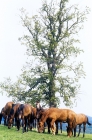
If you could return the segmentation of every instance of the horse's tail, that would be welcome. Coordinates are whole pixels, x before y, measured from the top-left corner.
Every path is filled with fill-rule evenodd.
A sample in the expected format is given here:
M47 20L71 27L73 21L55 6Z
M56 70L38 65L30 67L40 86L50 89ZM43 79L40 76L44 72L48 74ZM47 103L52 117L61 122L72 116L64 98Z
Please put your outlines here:
M87 123L88 125L92 125L89 121L87 116Z

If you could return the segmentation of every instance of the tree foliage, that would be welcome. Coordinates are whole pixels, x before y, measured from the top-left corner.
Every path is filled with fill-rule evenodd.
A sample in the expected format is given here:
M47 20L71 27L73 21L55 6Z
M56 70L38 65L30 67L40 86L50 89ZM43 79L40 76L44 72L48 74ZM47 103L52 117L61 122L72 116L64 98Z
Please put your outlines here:
M88 8L85 8L85 11L80 11L80 9L78 9L78 5L69 5L69 1L67 0L60 0L58 4L53 0L49 3L46 1L43 2L38 14L31 17L30 19L29 15L27 15L25 10L21 8L21 16L20 16L23 26L26 27L27 31L23 37L19 38L22 44L26 46L27 48L26 53L28 56L29 61L25 65L22 70L22 74L18 77L18 80L14 83L12 85L9 78L7 82L7 78L2 84L1 82L1 88L8 93L9 96L11 96L18 101L23 100L27 102L31 102L33 104L37 99L42 101L44 105L45 104L46 104L50 107L51 106L57 106L60 102L60 98L62 98L65 105L72 105L72 101L73 97L75 99L77 95L80 88L79 79L85 75L82 62L76 62L76 59L81 52L84 52L78 46L79 40L77 35L82 28L87 15L89 11Z

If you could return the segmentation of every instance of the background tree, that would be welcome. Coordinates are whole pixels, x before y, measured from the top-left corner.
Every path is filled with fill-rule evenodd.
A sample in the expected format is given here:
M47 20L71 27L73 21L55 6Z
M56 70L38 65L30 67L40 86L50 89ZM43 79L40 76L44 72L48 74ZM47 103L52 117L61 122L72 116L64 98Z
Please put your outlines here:
M84 50L80 50L82 49L78 47L79 40L77 36L80 30L83 26L83 22L86 20L86 16L89 12L88 8L85 8L85 11L81 11L78 9L78 5L69 5L69 1L67 0L62 0L58 3L52 0L49 4L45 1L43 3L38 14L30 18L26 13L24 9L21 9L21 15L20 17L24 27L26 27L26 28L28 32L23 37L19 38L23 45L26 45L27 49L26 54L27 54L30 61L23 67L22 72L16 83L10 84L12 83L10 79L8 79L2 83L1 84L1 88L7 92L9 96L11 96L18 101L19 100L34 103L37 99L42 101L45 105L45 102L49 107L53 106L57 106L60 102L60 96L65 104L66 105L71 105L72 103L72 98L76 99L76 97L80 88L79 79L85 75L82 62L78 62L78 63L75 61L78 56Z

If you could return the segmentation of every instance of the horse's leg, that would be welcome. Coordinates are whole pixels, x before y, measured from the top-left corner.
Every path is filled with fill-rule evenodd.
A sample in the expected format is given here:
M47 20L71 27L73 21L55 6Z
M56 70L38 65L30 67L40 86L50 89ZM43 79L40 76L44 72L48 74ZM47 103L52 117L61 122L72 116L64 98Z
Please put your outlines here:
M36 128L36 118L34 118L33 121L33 128Z
M34 122L34 127L36 130L36 125L37 125L36 121L37 121L35 117Z
M31 117L33 116L29 116L29 125L31 132L32 130L32 129L34 126L34 118Z
M27 121L27 132L29 127L30 130L30 118L28 118ZM31 130L32 130L32 129L31 128Z
M38 130L38 129L39 117L37 120L37 132Z
M50 124L49 120L47 124L48 126L48 132L50 135Z
M25 121L25 132L28 132L28 118L26 116Z
M67 132L67 136L70 137L72 136L73 130L73 125L72 127L73 122L71 121L68 122Z
M12 126L13 128L14 125L14 119L13 117Z
M27 117L25 117L25 123L24 128L25 132L28 132L29 122L29 118Z
M48 120L46 120L46 124L48 129L48 133L50 134L50 121Z
M24 134L25 130L25 121L24 116L22 120L22 125L23 129L22 131Z
M6 116L6 127L8 123L8 116Z
M22 120L20 116L19 118L17 114L16 116L16 124L18 131L19 131L21 124L21 120Z
M36 128L36 119L34 119L34 128Z
M16 116L15 118L15 127L18 125L16 124L17 122Z
M80 135L81 129L81 125L79 125L79 129L78 136Z
M55 120L53 118L50 124L52 133L54 136L55 134L55 129L56 131L55 126Z
M83 124L83 138L85 135L86 124Z
M35 121L34 118L32 124L33 128L35 128Z
M18 118L16 121L17 130L19 131L20 127L20 120Z
M6 116L4 119L4 125L6 125Z
M76 137L76 133L77 125L74 129L74 137Z
M62 122L60 122L60 128L62 134Z
M56 127L56 131L55 134L58 134L58 122L55 122Z
M47 123L44 123L44 127L43 134L45 132L46 124Z
M36 119L36 129L38 132L38 125L39 119Z

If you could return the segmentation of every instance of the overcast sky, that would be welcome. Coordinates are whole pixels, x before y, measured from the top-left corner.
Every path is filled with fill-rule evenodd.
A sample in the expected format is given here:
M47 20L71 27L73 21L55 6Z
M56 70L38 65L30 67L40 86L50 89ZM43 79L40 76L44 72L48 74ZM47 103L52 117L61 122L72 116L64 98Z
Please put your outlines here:
M25 8L30 15L34 15L41 6L41 0L0 0L0 82L2 82L3 81L5 77L11 77L12 80L16 80L16 77L21 73L21 69L22 67L25 63L26 62L25 47L21 45L18 39L20 37L25 33L20 21L20 16L19 18L20 13L19 9L23 8L21 7ZM86 23L85 21L84 28L79 34L81 44L80 44L84 51L84 54L81 54L80 58L83 63L84 67L84 71L86 72L86 78L80 80L81 88L80 93L78 96L77 103L74 107L73 110L78 113L84 113L88 115L92 116L91 106L92 106L92 60L92 14L92 10L88 16L88 19ZM91 0L71 0L72 3L77 3L81 6L79 7L82 8L86 6L90 7L91 10L92 8ZM9 100L10 102L11 98L8 98L4 95L0 95L0 110ZM60 107L64 108L65 106L61 103Z

